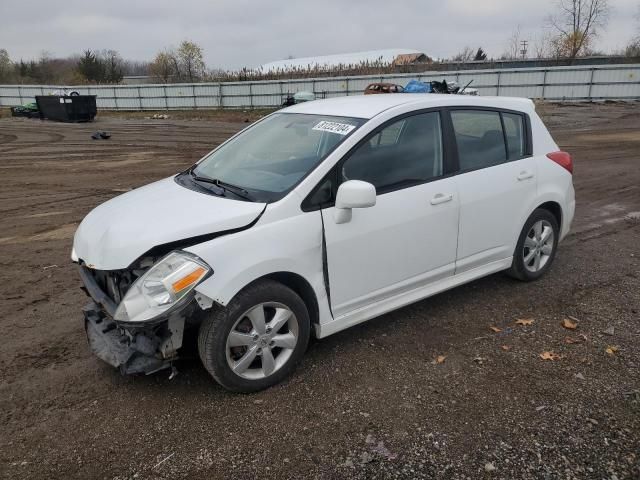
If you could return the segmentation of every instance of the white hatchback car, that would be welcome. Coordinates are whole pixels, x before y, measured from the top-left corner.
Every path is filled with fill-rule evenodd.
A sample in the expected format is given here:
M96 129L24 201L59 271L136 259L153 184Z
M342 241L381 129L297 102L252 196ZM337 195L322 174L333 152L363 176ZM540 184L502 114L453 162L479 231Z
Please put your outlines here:
M571 157L558 148L528 99L397 94L337 98L299 104L264 117L211 152L189 170L114 198L90 212L76 231L72 255L92 302L83 309L89 344L97 356L126 373L148 373L173 366L187 335L197 335L198 352L205 367L220 384L233 391L257 391L285 379L302 357L312 332L320 338L472 280L503 270L523 281L535 280L549 270L559 241L568 233L575 209Z

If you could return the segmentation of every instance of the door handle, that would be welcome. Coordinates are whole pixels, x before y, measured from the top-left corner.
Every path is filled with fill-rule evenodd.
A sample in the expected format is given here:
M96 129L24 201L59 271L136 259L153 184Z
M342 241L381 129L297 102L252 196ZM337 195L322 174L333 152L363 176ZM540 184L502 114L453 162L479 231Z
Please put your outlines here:
M452 200L453 198L453 194L450 194L446 195L441 193L437 193L430 201L431 205L436 205L448 202Z
M534 175L533 172L524 170L526 171L521 171L517 178L518 181L522 181L528 179L533 178Z

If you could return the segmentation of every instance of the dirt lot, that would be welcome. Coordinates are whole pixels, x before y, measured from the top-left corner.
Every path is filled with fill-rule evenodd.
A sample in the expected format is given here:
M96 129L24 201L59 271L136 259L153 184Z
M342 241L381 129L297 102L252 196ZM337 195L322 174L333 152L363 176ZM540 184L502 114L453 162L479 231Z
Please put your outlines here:
M244 125L242 115L156 120L101 115L93 125L73 125L7 118L0 119L0 327L0 478L27 478L425 478L472 479L482 478L607 479L640 478L640 109L637 105L539 106L560 145L574 154L578 207L573 232L561 246L551 274L533 284L518 283L498 273L312 344L298 372L283 385L255 395L231 395L216 385L196 360L181 361L178 376L170 381L166 372L146 377L125 378L92 356L85 343L80 308L87 303L69 256L74 228L91 208L120 193L181 170ZM113 137L106 141L91 141L91 132L107 129ZM579 320L576 330L563 329L560 322L569 315ZM543 361L539 355L549 350L562 356L556 361ZM515 325L522 318L535 320L530 326Z

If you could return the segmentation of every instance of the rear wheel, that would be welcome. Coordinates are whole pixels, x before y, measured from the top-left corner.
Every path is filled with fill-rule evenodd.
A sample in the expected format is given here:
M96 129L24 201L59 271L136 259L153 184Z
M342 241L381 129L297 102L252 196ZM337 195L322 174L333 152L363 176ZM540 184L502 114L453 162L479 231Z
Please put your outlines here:
M280 382L292 372L306 350L310 334L310 324L309 317L305 304L297 294L287 287L274 281L266 280L251 285L237 295L226 307L215 310L201 325L198 338L198 348L201 360L208 371L222 386L232 391L247 392L262 390Z
M547 210L537 209L531 215L525 224L520 235L514 254L512 266L507 272L513 277L523 281L533 281L545 274L549 269L555 257L559 235L559 227L555 216Z

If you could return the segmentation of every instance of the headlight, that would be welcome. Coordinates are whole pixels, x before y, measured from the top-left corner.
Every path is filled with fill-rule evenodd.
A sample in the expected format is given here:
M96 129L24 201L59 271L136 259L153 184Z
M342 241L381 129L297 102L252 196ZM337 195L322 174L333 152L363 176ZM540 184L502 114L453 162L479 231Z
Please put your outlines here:
M165 312L177 304L204 278L211 272L211 268L199 258L185 252L172 252L156 263L130 287L117 309L114 316L115 320L130 322L142 322L153 318Z

